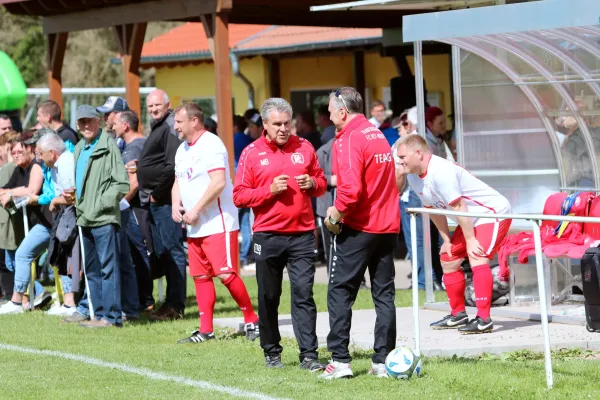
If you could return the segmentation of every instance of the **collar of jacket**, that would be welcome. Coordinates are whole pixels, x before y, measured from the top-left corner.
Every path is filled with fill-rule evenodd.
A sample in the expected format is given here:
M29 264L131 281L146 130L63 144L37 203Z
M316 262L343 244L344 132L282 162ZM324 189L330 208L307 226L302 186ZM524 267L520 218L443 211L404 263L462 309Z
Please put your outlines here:
M163 117L158 120L153 120L151 124L151 128L153 129L157 126L165 122L166 120L169 116L171 112L170 109Z
M284 151L288 149L290 147L299 142L300 139L297 136L291 135L287 142L282 146L281 147L277 145L273 142L268 139L266 130L263 130L262 137L262 139L263 145L275 152L279 150Z
M103 154L108 151L108 140L114 140L110 136L106 134L101 131L99 134L98 141L91 155L93 157ZM77 159L79 155L83 149L85 145L85 140L81 140L75 149L75 158Z
M337 132L336 137L336 139L341 137L347 132L351 132L357 128L360 125L365 122L369 122L368 121L363 114L359 114L353 118L341 131Z

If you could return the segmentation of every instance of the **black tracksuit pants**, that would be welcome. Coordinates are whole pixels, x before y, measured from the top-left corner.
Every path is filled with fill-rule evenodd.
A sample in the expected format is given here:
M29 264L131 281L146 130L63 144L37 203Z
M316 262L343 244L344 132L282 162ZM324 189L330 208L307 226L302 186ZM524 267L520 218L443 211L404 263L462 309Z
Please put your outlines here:
M334 361L347 363L351 361L349 350L350 333L352 313L351 308L355 301L360 287L361 281L368 266L371 282L371 291L376 313L374 348L375 353L372 357L373 363L384 363L387 355L395 348L396 334L395 287L394 283L395 271L393 255L396 244L396 234L374 234L362 232L343 226L342 231L336 238L336 248L331 269L328 290L328 304L330 331L327 338L328 347Z
M314 231L297 234L281 234L261 232L255 232L253 236L255 258L256 262L256 275L258 286L258 310L260 334L260 343L265 355L274 355L282 353L280 342L281 338L278 323L278 310L282 290L283 270L287 266L291 289L291 310L294 333L299 346L301 362L305 357L316 358L318 345L316 330L317 309L313 296L313 289L315 270L315 240Z

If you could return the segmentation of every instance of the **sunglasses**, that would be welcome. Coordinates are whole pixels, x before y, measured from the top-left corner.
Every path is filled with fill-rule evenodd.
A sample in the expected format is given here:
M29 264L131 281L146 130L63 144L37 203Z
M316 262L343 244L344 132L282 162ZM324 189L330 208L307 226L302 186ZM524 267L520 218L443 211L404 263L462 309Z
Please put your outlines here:
M350 114L350 113L346 104L343 98L341 93L341 89L337 89L335 93L336 98L339 98L342 102L345 109L348 114Z

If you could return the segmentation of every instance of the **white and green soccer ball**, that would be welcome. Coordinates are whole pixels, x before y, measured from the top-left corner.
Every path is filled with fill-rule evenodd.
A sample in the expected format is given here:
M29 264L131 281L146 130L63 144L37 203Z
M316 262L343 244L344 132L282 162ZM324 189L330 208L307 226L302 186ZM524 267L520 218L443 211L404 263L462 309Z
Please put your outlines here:
M412 377L419 377L422 370L422 359L418 356L410 349L406 347L398 347L388 354L385 361L385 368L388 376L398 379L409 379Z

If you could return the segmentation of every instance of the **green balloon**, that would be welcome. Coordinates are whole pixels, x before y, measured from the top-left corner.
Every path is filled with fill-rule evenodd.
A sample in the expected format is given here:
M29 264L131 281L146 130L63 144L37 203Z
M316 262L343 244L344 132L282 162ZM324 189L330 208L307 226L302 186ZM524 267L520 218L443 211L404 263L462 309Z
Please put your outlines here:
M15 110L19 110L25 106L27 96L25 83L17 67L10 57L5 53L0 51L0 111Z

